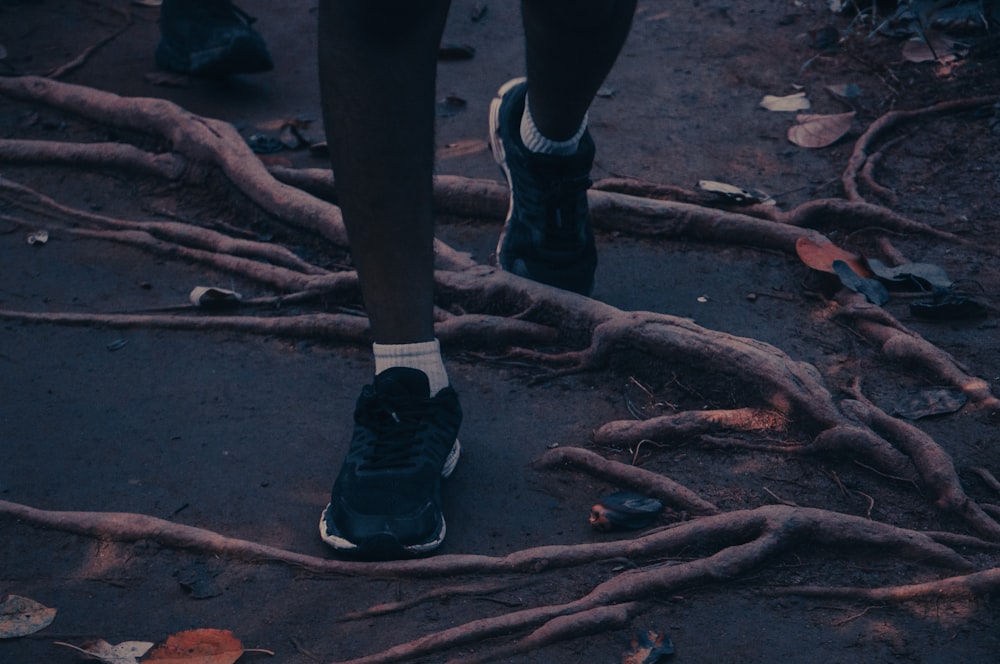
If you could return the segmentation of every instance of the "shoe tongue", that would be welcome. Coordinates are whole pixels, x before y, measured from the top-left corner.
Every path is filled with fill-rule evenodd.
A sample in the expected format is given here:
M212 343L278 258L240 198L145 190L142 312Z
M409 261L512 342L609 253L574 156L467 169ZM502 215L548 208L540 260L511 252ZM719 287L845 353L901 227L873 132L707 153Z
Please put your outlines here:
M406 367L395 367L384 370L374 378L374 388L377 395L390 398L398 397L421 398L428 398L430 394L429 380L426 374L420 370Z

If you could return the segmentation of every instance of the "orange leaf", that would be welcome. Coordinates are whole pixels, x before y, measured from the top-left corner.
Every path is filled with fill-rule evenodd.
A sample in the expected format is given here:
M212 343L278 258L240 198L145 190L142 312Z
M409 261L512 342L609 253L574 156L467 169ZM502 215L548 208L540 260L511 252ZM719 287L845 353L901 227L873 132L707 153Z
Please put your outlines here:
M829 241L816 242L802 236L796 242L796 252L804 264L813 269L834 274L833 263L838 260L844 261L854 272L863 277L868 278L873 275L863 259L856 255L846 251Z
M169 637L161 644L157 645L142 662L156 662L160 664L233 664L243 655L244 649L240 641L229 630L207 629L198 629L180 632Z

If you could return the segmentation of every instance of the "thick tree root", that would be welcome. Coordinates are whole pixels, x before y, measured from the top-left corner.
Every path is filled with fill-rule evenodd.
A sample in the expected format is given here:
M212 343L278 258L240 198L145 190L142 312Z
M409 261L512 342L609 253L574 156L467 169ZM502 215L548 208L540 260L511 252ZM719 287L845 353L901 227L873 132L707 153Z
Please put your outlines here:
M44 511L0 500L0 514L33 524L103 539L122 541L151 540L164 545L234 558L286 563L318 573L387 576L454 576L460 574L531 572L622 557L637 561L680 550L715 551L703 557L671 566L654 565L626 571L599 584L581 598L563 604L519 610L490 618L482 618L393 647L381 653L350 660L351 664L405 661L487 639L530 630L529 645L549 633L577 633L573 616L590 626L602 607L635 603L692 585L733 580L805 542L822 547L875 547L929 564L966 572L976 569L968 560L922 533L824 510L773 505L705 517L630 540L600 544L538 547L499 558L469 555L441 556L424 560L358 563L319 559L252 542L230 538L208 531L139 514Z

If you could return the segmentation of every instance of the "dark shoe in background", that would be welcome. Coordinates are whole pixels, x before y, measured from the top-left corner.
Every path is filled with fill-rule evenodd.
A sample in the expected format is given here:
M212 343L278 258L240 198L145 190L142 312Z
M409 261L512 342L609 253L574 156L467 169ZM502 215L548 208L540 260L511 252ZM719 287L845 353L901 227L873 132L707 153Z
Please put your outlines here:
M256 20L227 0L164 0L161 7L160 18L161 39L155 51L157 66L169 71L196 76L219 77L263 72L273 69L273 61L265 41L250 25Z

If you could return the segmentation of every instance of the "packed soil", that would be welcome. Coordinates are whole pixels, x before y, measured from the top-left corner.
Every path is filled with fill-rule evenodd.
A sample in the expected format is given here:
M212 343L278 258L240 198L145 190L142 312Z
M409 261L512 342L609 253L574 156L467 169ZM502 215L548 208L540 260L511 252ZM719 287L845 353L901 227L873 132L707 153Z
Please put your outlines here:
M354 401L373 371L364 333L286 333L265 327L172 329L165 319L195 316L187 296L198 285L235 290L247 301L291 292L163 245L142 247L88 229L88 215L136 221L174 221L280 247L327 271L350 270L350 253L327 237L288 223L256 202L220 168L202 163L171 182L135 167L13 154L14 138L64 143L117 143L168 154L172 139L46 102L0 93L0 593L28 597L58 611L49 627L0 642L0 663L76 662L82 654L57 643L160 641L185 629L229 629L247 649L240 661L318 662L385 661L621 662L636 634L659 632L673 642L672 662L996 662L1000 646L996 579L954 596L943 591L906 598L863 594L862 589L907 587L1000 568L999 508L996 387L1000 377L997 307L1000 293L1000 55L995 30L949 27L959 46L939 46L938 60L914 62L903 35L874 29L886 16L865 8L835 14L825 0L706 0L690 3L641 1L627 47L590 111L590 127L599 150L593 179L626 192L614 201L663 200L793 227L811 226L854 255L939 267L975 310L919 315L931 297L911 281L876 307L802 260L793 247L720 225L642 226L607 210L597 218L600 261L593 299L618 311L663 314L692 339L648 341L643 324L627 325L601 362L572 364L565 355L586 348L593 330L566 313L613 310L535 288L536 306L519 309L490 288L524 289L483 269L443 272L441 308L449 314L488 313L483 328L444 338L445 361L464 408L463 459L444 487L448 537L429 567L320 567L180 543L162 535L162 524L185 525L319 559L335 560L317 535L317 521L349 439ZM326 169L315 60L315 2L244 0L277 63L273 72L212 81L164 75L154 64L158 9L124 1L0 0L0 74L39 76L120 96L171 100L195 116L229 122L245 141L282 137L294 123L302 144L255 157L273 169ZM438 83L438 173L499 187L502 180L485 141L488 104L501 83L524 72L518 3L454 0L444 42L470 57L441 59ZM658 493L667 506L644 530L598 531L588 523L592 505L618 489L644 492L624 474L596 472L551 454L576 449L680 483L716 509L713 517ZM599 615L550 641L527 637L539 625L475 622L573 602L603 583L673 570L690 576L653 581L629 597L605 596L628 615ZM489 267L506 203L485 197L441 208L437 237ZM616 441L597 434L607 423L743 408L778 414L781 426L680 429ZM856 113L845 136L825 147L801 147L787 138L798 113L761 108L762 98L804 92L814 114ZM711 349L737 344L792 367L791 393L812 379L830 394L830 408L772 396L777 373ZM229 317L324 313L364 321L354 291L286 304L248 305L211 314ZM813 445L847 422L883 436L915 465L892 473L858 448ZM690 530L710 518L767 513L779 520L780 548L743 555L760 532L734 525L728 539ZM775 217L815 201L849 201L847 173L861 144L873 171L853 206L784 223ZM112 536L113 523L79 533L65 512L144 514L164 521L135 536ZM922 352L893 354L869 323L874 311L925 344ZM559 330L556 339L491 337L490 322L524 320ZM699 189L699 181L721 182L771 197L756 205ZM692 537L656 552L640 551L644 535L691 531ZM391 656L393 646L462 631L468 636ZM866 143L865 132L888 113L936 106L893 122ZM907 530L904 538L860 538L860 523ZM857 415L867 407L909 427L899 436L884 422ZM935 478L950 472L961 492L945 501ZM490 566L522 550L537 556L529 566ZM903 543L926 539L952 550L937 557ZM794 593L804 587L849 588L840 595ZM802 526L819 513L832 520L827 530ZM500 279L465 289L467 274ZM146 322L121 323L121 314L150 315ZM570 565L563 555L570 548L588 554ZM31 188L63 207L40 201L16 186ZM392 613L358 613L397 601Z

